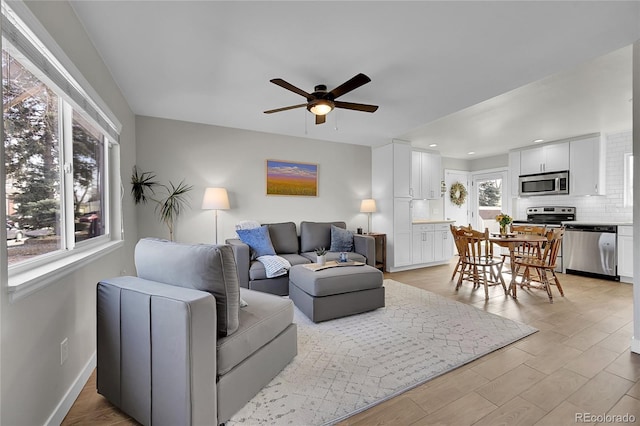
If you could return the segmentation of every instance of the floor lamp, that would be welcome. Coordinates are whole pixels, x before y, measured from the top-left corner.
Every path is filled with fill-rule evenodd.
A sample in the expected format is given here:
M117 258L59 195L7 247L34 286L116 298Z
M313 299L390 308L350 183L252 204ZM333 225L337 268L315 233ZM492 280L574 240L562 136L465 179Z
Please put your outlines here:
M227 192L225 188L211 188L206 188L203 199L202 205L202 209L207 210L214 210L215 214L215 243L218 244L218 210L227 210L230 208L228 196Z
M371 233L370 232L371 226L371 221L372 213L376 212L377 211L376 207L376 203L374 199L364 199L361 203L360 212L364 213L368 213L368 223L367 234Z

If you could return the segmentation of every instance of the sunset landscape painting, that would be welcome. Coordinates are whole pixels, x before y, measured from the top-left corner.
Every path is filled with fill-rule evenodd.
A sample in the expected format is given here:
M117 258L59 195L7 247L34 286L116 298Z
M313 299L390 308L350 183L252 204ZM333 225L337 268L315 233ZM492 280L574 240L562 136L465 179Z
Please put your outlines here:
M267 160L267 195L300 196L318 196L318 164L301 163L273 160Z

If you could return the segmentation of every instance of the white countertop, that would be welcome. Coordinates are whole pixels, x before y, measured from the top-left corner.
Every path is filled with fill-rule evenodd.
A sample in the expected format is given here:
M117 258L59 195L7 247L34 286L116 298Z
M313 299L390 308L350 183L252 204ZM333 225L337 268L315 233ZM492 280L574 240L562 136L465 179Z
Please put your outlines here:
M567 225L575 224L576 225L584 225L607 226L633 226L633 222L613 222L593 221L565 221L567 222L562 222L562 224Z

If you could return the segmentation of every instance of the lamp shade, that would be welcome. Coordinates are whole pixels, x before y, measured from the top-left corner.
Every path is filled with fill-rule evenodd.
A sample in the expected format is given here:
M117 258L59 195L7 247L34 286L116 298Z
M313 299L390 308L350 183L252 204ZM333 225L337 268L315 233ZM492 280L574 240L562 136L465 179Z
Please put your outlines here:
M226 210L230 208L228 196L227 192L225 188L215 188L211 187L206 189L204 195L202 205L202 209L213 210Z
M376 207L376 203L374 199L363 199L361 203L360 212L365 213L372 213L377 211Z

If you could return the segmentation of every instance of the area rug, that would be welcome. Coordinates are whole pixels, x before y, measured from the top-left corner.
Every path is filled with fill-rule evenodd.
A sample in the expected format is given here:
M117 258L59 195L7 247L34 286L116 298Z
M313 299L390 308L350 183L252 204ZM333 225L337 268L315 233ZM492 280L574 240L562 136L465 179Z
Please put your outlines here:
M229 421L228 425L318 425L331 424L355 414L491 352L536 332L535 328L522 324L393 280L385 280L386 307L362 314L315 324L296 308L294 321L298 324L298 355L280 374Z

